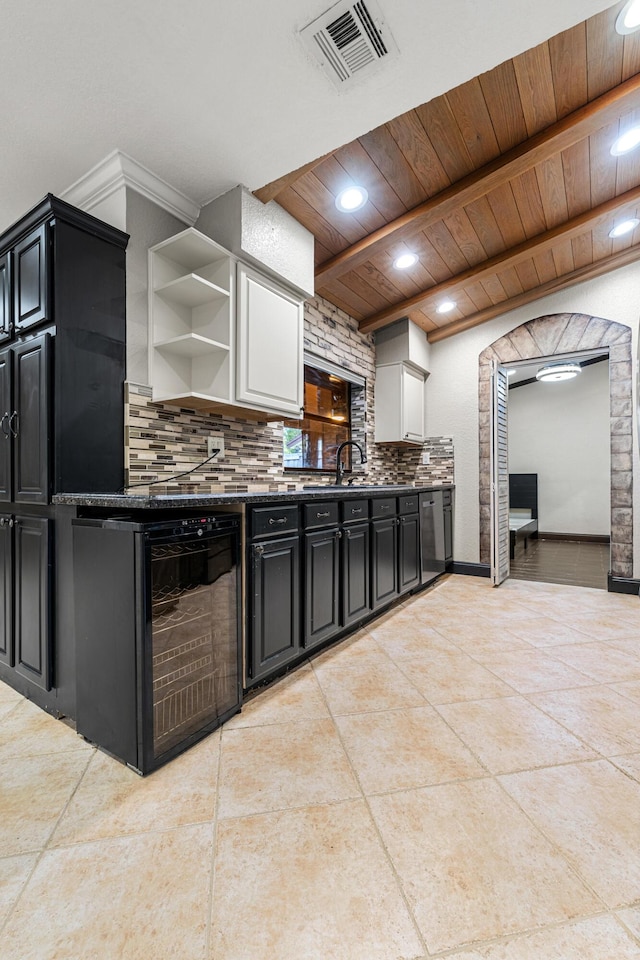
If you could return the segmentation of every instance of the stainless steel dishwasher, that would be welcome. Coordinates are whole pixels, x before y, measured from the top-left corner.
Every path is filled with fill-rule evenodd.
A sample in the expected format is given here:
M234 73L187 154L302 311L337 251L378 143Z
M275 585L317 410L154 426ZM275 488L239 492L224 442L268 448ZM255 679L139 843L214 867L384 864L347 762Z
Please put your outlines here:
M431 582L445 571L446 561L443 497L442 491L426 491L419 494L420 508L421 550L421 581L423 585Z

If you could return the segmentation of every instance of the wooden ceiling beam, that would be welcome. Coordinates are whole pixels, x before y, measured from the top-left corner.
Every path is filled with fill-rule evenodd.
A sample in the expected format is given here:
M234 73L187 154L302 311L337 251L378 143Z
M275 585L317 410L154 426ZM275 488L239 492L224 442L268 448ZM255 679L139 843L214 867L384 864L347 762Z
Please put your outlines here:
M363 319L358 326L361 332L371 332L407 315L412 309L419 308L423 309L437 300L453 296L471 282L480 282L499 271L511 267L553 248L560 240L571 240L626 206L640 203L640 184L630 190L601 204L597 207L587 211L558 226L505 251L415 295Z
M580 141L639 105L640 77L639 73L520 144L503 154L349 247L316 268L316 288L322 288L345 273L355 269L367 261L380 246L407 229L420 230L448 216L457 209L479 199L505 183Z
M636 245L592 264L586 265L514 297L427 333L428 342L437 342L480 325L496 317L568 287L597 277L627 265L640 259L640 245Z

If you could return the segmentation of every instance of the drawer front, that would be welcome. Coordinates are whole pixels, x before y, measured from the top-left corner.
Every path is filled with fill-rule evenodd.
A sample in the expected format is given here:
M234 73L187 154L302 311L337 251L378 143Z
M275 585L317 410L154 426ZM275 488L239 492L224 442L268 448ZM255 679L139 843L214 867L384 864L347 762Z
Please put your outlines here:
M443 493L443 505L447 506L452 504L452 492L449 490L444 490Z
M259 507L251 510L251 538L280 534L286 534L297 530L299 525L299 513L297 505L290 505Z
M418 511L418 495L409 495L405 496L398 497L398 514L403 515L417 513Z
M355 522L367 520L369 516L369 499L354 499L341 502L342 514L342 521L345 523Z
M381 498L372 500L371 507L371 514L372 518L381 518L395 515L397 511L397 501L395 497L389 498Z
M319 501L314 504L304 504L304 525L305 529L329 526L337 524L339 519L338 501Z

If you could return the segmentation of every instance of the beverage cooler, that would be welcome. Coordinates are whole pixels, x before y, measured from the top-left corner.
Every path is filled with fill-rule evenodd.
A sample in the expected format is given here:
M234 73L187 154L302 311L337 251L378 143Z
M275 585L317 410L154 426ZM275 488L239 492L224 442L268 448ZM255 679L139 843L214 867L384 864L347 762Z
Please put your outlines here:
M143 522L124 518L73 520L74 585L76 614L77 732L144 775L177 755L240 710L242 697L239 516L226 514L148 521L148 513Z

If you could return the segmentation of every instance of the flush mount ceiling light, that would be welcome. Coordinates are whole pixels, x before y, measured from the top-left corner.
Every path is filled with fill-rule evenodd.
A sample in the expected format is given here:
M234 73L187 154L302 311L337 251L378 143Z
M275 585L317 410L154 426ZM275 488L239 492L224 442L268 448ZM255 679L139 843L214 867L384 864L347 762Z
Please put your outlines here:
M337 196L334 203L339 211L351 213L363 208L368 199L368 194L365 188L358 186L350 186L341 191Z
M406 269L414 265L418 260L418 256L413 253L407 253L400 256L394 260L394 267L398 269Z
M608 236L613 239L619 238L632 231L640 224L640 220L637 218L632 218L622 222L617 225L609 232Z
M536 374L536 380L543 382L561 381L571 379L578 375L581 371L581 366L577 363L560 363L556 364L550 364L540 368Z
M623 133L615 140L610 149L611 156L621 156L636 148L640 143L640 126L634 126Z
M446 300L439 304L439 305L436 309L438 313L448 313L456 307L456 303L451 300Z
M615 29L619 34L624 35L632 33L640 28L640 0L628 0L620 12L616 20Z

